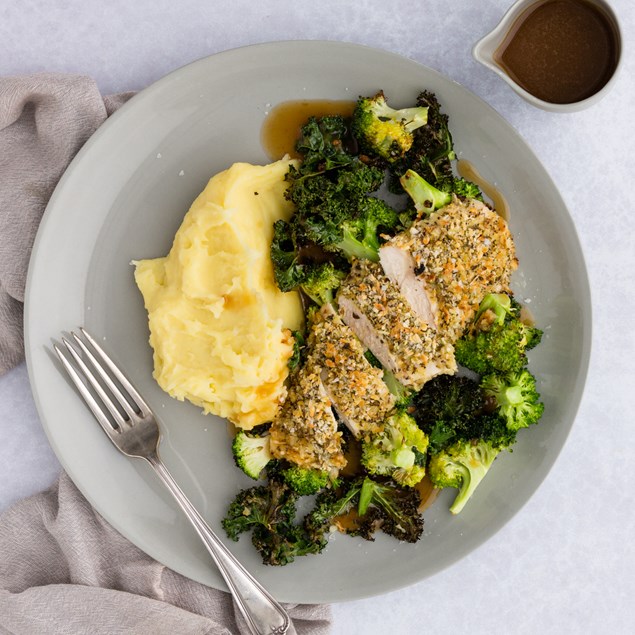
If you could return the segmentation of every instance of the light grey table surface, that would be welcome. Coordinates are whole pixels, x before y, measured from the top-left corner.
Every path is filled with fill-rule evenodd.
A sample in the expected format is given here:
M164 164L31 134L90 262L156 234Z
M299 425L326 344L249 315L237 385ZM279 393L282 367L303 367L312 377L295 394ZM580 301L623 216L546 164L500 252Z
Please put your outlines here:
M379 633L635 633L635 496L629 482L635 444L635 331L632 322L635 311L635 198L633 194L635 142L632 36L635 32L635 5L625 0L613 0L626 38L624 64L619 83L602 104L574 115L557 115L536 110L517 97L499 78L471 60L471 45L494 26L512 0L483 0L479 2L338 0L305 1L123 0L0 1L0 75L50 70L93 75L104 94L140 88L192 60L241 45L287 39L329 39L356 42L396 52L439 70L485 99L520 132L551 174L574 219L585 254L593 295L594 322L592 359L586 389L573 430L553 470L531 501L503 530L467 558L434 577L406 589L370 599L334 605L334 634ZM0 378L0 509L53 483L60 468L39 423L24 364Z

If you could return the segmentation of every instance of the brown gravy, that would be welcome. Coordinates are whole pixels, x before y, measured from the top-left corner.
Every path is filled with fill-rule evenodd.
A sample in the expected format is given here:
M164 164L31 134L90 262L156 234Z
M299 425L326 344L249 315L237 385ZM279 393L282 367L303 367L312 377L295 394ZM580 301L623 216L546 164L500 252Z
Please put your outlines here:
M418 509L419 513L421 513L433 504L441 490L436 488L427 475L414 487L418 490L420 497L420 503Z
M532 312L524 304L521 308L519 318L522 323L528 326L534 327L536 324L534 316Z
M265 151L272 161L279 160L287 153L293 158L300 158L295 149L295 144L299 136L301 128L311 116L319 117L329 115L341 115L347 117L351 116L355 105L355 101L331 100L299 100L280 103L270 111L263 123L261 131L261 143Z
M421 499L417 512L422 513L433 504L441 490L435 487L426 475L419 483L414 486L418 491ZM360 518L357 508L355 508L333 519L333 523L337 529L341 532L353 531L359 528Z
M358 475L361 471L361 443L358 441L353 439L347 444L345 453L346 465L341 469L340 474L343 476L349 477Z
M616 67L619 53L617 33L609 17L598 7L585 0L539 0L520 15L495 53L494 60L518 84L529 93L544 101L557 104L573 103L588 98L597 92L608 82Z
M509 221L510 213L509 206L503 194L492 184L483 178L470 161L461 158L457 163L457 170L460 176L476 184L491 201L494 209L504 220Z

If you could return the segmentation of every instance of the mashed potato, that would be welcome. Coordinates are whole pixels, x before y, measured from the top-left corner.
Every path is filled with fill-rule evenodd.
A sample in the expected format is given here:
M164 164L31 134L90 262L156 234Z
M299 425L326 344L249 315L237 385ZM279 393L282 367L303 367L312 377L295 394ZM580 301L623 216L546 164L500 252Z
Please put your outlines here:
M287 362L292 353L293 341L290 331L302 327L303 313L298 293L281 293L275 284L269 253L274 220L288 219L292 212L291 204L284 199L285 176L290 162L284 159L266 166L238 163L212 178L186 214L167 257L136 262L135 280L143 296L149 319L150 343L154 352L154 376L161 388L179 400L185 399L246 429L271 420L285 394L284 382L288 373Z

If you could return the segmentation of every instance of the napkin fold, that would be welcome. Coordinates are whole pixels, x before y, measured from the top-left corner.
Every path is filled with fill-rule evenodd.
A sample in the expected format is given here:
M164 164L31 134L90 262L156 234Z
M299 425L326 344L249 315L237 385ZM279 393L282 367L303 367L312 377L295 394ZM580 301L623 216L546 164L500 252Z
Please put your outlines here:
M67 475L63 472L57 484L47 491L19 502L0 517L0 631L17 635L49 635L66 634L114 635L127 633L161 635L249 635L249 630L228 594L195 582L178 574L155 561L125 539L92 508ZM298 635L326 635L329 631L329 609L320 605L287 605Z
M0 516L0 633L19 635L124 634L249 634L248 628L228 594L187 579L150 558L124 538L96 513L64 472L50 490L20 502ZM19 363L24 357L22 319L27 270L35 235L49 197L72 158L106 118L134 94L128 93L103 97L92 79L74 75L43 73L25 76L0 78L0 375ZM322 605L293 605L287 607L299 635L326 635L330 630L330 608Z
M102 98L95 82L87 77L61 74L43 73L26 76L0 78L0 375L21 361L24 355L22 325L24 294L28 265L36 232L46 205L59 179L76 153L108 116L132 96L131 92Z

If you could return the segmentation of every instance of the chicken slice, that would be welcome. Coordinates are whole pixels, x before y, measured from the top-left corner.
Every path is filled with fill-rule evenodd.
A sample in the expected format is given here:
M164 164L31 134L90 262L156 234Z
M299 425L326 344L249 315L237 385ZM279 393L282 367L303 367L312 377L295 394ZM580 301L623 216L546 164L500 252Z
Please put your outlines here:
M357 438L369 433L374 433L379 431L388 412L394 405L395 400L382 378L383 371L372 366L364 355L364 347L351 329L341 319L330 304L326 304L315 317L311 329L309 340L309 358L322 368L321 377L325 389L332 402L339 418Z
M463 201L455 197L451 203L427 217L417 221L407 230L391 238L382 249L382 264L387 263L387 275L399 284L401 280L408 280L408 284L413 284L406 269L410 269L421 285L420 291L433 298L438 305L436 319L438 329L444 331L452 342L460 337L465 327L472 319L483 297L489 293L508 292L512 272L518 267L512 236L504 219L481 202L474 200ZM400 260L395 256L394 249L398 249L411 257L404 256Z
M399 289L401 293L408 302L413 311L425 322L436 329L438 305L434 295L434 291L428 288L424 280L415 274L415 263L409 251L387 243L379 251L380 263L385 274Z
M391 370L403 385L419 390L426 381L439 374L453 374L456 370L452 345L430 325L422 320L410 307L395 285L384 274L380 265L364 260L359 260L354 263L349 275L341 285L337 299L341 318L387 369Z
M326 392L321 379L322 368L314 364L307 362L304 367L294 374L285 400L273 422L270 431L270 449L274 458L285 459L302 467L327 471L335 474L346 465L342 445L342 433L338 431L338 424L331 407L331 400Z

